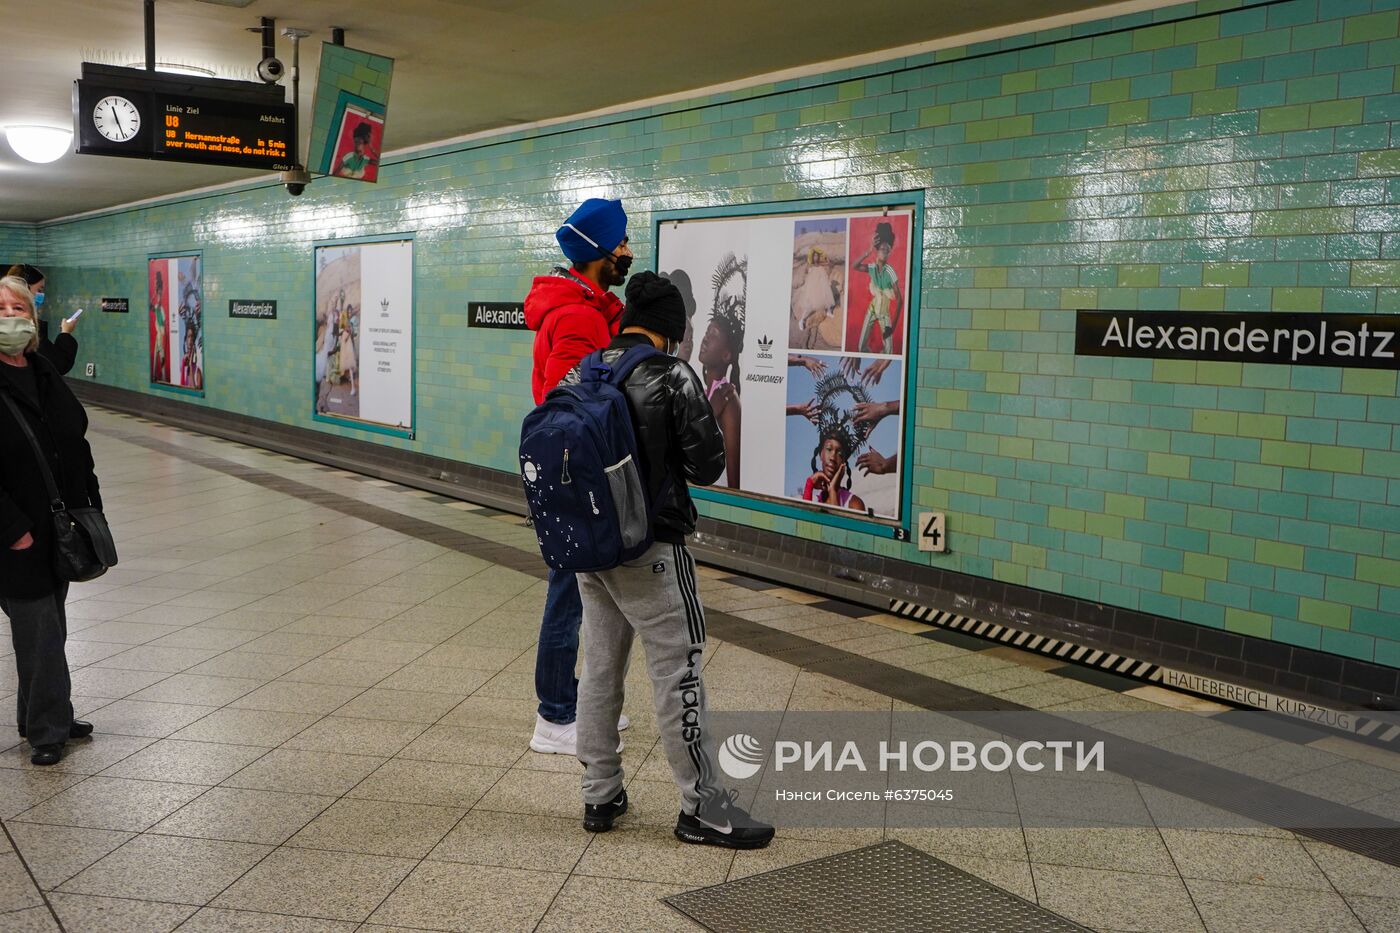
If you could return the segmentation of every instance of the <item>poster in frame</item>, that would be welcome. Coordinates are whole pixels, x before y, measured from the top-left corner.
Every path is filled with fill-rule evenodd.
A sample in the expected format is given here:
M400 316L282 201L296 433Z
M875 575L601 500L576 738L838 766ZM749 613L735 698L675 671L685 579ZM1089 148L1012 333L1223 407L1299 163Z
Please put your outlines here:
M149 256L147 264L148 304L148 361L149 381L153 386L201 395L205 392L204 350L205 346L203 269L201 253L192 252L175 255Z
M414 372L414 243L411 237L397 237L385 240L335 241L316 245L314 254L312 405L313 419L408 437L414 434L415 377Z
M657 269L680 287L691 315L680 355L696 370L726 435L727 467L716 485L697 490L697 497L850 528L880 523L907 535L912 494L907 407L917 369L906 334L917 331L921 198L918 191L868 197L669 212L657 217Z

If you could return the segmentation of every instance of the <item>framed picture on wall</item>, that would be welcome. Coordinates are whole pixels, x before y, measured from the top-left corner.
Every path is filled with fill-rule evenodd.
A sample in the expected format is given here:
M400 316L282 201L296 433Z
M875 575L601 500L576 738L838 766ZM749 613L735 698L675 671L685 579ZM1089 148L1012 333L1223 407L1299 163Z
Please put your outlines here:
M919 223L923 197L918 192L876 197L677 212L659 216L656 235L658 271L675 282L692 313L680 354L699 375L726 439L727 463L719 482L696 495L753 508L846 526L876 523L907 527L911 491L905 411L915 371L908 335L916 329Z
M203 395L205 386L204 361L204 333L202 256L198 253L153 257L148 260L148 354L149 376L152 385Z
M377 181L384 128L384 113L382 108L375 108L367 102L357 102L353 99L344 104L328 173L340 177L373 182Z
M412 438L414 427L414 293L413 239L407 237L388 240L337 242L319 245L314 249L315 281L313 308L313 418Z

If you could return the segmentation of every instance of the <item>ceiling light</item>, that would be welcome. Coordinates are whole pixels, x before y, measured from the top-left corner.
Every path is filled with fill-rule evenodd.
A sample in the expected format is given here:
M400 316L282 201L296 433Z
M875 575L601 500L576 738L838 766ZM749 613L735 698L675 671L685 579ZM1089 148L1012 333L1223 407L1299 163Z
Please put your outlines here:
M185 64L165 62L156 62L155 70L162 73L203 77L215 77L216 73L213 69ZM146 65L144 61L128 63L125 67L144 69Z
M24 125L5 127L6 136L11 147L20 157L30 162L41 163L53 162L63 156L71 146L73 134L71 130L43 126Z

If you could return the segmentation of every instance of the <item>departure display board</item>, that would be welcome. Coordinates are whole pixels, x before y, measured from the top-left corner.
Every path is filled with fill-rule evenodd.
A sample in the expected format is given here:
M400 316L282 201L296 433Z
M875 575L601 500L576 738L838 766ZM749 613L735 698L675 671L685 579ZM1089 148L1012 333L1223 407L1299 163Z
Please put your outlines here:
M291 169L291 152L294 144L295 118L291 104L261 105L196 98L153 95L156 113L160 120L153 142L154 157L180 161L238 165L242 167L282 170Z
M144 71L83 63L83 77L74 84L75 135L78 153L219 165L277 171L295 168L296 113L277 85L154 74Z

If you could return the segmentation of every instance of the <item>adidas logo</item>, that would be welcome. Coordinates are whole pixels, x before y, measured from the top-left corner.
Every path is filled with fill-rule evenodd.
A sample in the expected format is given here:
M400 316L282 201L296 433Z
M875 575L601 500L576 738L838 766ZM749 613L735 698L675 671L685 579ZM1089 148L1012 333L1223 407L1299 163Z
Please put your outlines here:
M757 344L758 348L757 357L760 360L772 360L773 356L772 349L774 341L765 334L758 339Z

